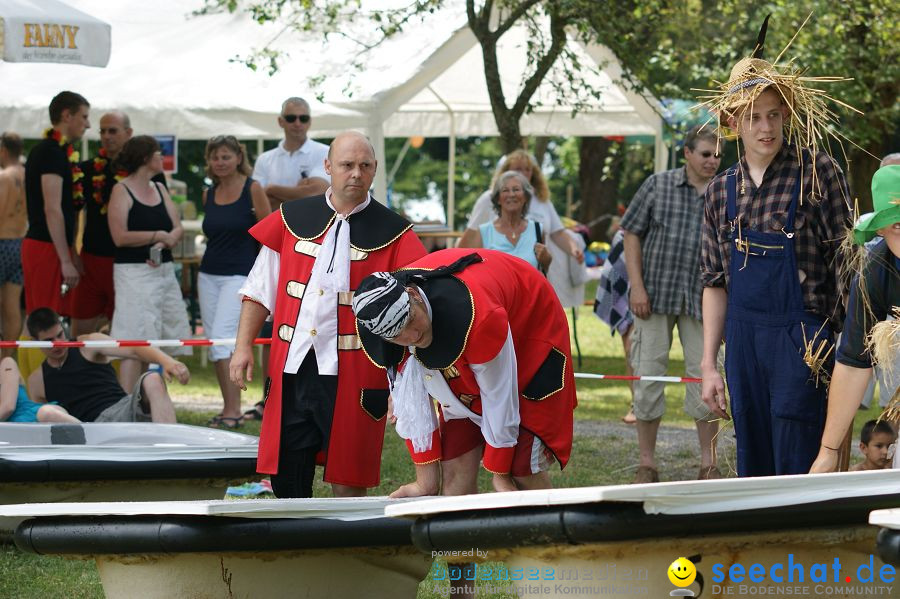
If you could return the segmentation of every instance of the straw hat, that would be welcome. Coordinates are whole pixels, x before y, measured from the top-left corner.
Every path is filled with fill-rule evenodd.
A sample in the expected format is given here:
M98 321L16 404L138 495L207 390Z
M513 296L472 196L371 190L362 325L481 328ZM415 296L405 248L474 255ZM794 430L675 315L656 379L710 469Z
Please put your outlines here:
M900 165L890 165L880 168L874 175L872 181L872 192L874 211L860 216L853 229L854 241L860 245L872 239L879 229L900 222Z
M833 131L838 116L828 107L828 101L859 113L844 103L829 96L822 90L810 85L848 80L842 77L805 77L801 69L795 66L792 60L779 64L779 60L788 48L786 47L773 62L762 59L769 16L767 16L759 32L755 49L750 56L742 59L734 65L727 82L719 82L716 90L696 90L707 93L700 96L700 105L718 116L718 130L720 138L725 138L729 117L740 118L744 109L750 107L760 94L769 89L777 91L789 109L785 133L786 141L816 152L818 141L824 137L824 133Z

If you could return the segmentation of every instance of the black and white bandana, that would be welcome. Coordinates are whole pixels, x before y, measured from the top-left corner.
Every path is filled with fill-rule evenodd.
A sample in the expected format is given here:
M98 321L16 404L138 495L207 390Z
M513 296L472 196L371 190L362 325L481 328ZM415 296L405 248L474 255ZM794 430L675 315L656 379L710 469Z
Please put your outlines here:
M376 272L364 279L354 294L352 307L359 323L374 334L386 339L391 339L398 336L409 320L410 314L410 299L405 287L400 284L394 276L386 272Z

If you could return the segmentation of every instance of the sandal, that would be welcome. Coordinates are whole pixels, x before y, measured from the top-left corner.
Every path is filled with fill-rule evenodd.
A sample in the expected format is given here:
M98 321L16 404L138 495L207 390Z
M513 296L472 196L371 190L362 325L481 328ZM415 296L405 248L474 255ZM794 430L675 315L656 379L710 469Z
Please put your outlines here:
M226 417L218 414L208 421L207 426L215 428L226 429L236 429L242 427L242 417Z
M263 420L264 405L264 401L260 401L255 404L252 408L244 412L242 418L244 420Z

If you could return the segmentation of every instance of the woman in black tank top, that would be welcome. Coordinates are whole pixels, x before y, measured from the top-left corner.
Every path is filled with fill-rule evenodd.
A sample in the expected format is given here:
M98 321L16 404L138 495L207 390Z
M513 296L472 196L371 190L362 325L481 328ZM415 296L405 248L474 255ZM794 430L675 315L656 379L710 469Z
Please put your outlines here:
M190 330L179 284L175 277L171 248L181 240L183 231L175 206L164 187L150 180L162 171L162 159L158 142L151 136L136 136L127 142L120 153L117 166L130 174L113 187L108 208L109 229L115 246L113 275L116 299L110 336L121 339L190 338ZM128 358L122 361L120 379L124 389L131 389L147 365Z

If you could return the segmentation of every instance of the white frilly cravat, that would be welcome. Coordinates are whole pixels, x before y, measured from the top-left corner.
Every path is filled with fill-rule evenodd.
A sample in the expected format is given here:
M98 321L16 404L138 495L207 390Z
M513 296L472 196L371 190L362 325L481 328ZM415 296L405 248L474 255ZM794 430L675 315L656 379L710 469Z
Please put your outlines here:
M392 389L392 393L394 414L397 418L396 431L402 438L410 440L416 453L431 449L432 433L437 429L438 423L434 407L425 386L424 378L425 374L423 366L414 356L410 356L405 365L404 369L396 375Z
M333 292L348 292L350 288L350 223L346 216L335 212L335 221L328 231L326 235L312 269L309 284L310 288Z

